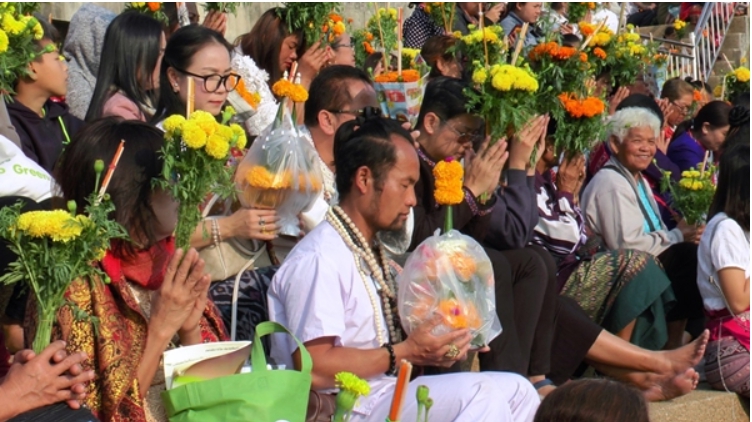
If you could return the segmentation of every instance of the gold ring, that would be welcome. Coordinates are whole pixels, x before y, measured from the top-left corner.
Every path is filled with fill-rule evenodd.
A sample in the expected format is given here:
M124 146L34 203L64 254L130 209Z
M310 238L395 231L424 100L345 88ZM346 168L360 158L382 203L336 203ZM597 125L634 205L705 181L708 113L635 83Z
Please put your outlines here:
M449 350L444 355L446 358L451 360L456 358L459 356L460 352L459 348L454 344L450 344L449 346Z

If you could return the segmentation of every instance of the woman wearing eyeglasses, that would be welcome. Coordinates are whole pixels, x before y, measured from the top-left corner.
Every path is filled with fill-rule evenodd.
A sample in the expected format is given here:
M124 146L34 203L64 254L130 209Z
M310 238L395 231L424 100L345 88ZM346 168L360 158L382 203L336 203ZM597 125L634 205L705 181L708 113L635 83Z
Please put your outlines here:
M355 55L354 41L349 33L345 33L334 39L334 42L327 48L331 51L330 56L331 58L328 63L330 65L339 65L356 66Z
M233 72L231 65L232 46L218 33L202 26L192 25L181 28L172 35L166 47L160 73L160 96L159 105L153 121L160 122L170 115L177 114L185 115L188 96L188 79L193 78L195 85L194 105L196 110L203 110L215 116L219 116L230 92L235 89L239 81L238 75ZM212 245L212 237L207 238L204 233L213 233L213 224L217 224L220 239L227 240L232 238L251 239L266 241L276 238L278 216L274 210L254 210L242 208L228 216L217 218L216 223L206 220L199 225L191 240L191 246L198 249Z
M665 82L661 92L661 98L668 100L670 104L668 112L666 116L666 124L665 133L666 139L672 139L677 126L690 117L689 113L692 107L694 98L694 87L687 82L679 78L674 78Z

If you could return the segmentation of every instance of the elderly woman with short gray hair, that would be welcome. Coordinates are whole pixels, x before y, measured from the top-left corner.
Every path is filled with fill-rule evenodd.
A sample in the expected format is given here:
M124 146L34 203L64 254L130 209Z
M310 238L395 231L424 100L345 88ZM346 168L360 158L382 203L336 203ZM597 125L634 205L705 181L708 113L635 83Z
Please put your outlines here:
M678 302L668 314L669 339L666 349L681 346L687 318L703 318L703 305L696 283L697 259L697 244L704 228L688 225L683 219L674 230L668 231L661 220L659 211L648 184L640 173L651 164L656 151L656 141L660 134L660 120L655 114L644 108L631 107L623 109L613 115L609 124L608 142L613 154L608 163L593 178L582 195L582 207L587 225L594 235L600 237L608 249L635 249L656 255L662 263L670 280Z

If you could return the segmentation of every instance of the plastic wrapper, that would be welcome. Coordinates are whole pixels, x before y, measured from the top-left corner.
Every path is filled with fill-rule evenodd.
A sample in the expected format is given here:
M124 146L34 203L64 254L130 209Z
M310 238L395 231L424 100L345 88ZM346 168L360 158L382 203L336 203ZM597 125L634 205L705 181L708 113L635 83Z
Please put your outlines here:
M275 209L280 219L280 234L296 237L300 234L299 214L310 209L322 190L322 176L320 168L316 164L316 152L312 145L301 135L293 124L290 116L285 113L281 118L281 123L276 122L262 133L255 141L238 167L235 178L240 204L246 208Z
M410 256L397 280L399 292L398 299L398 307L403 327L408 335L425 321L431 319L436 314L441 315L442 321L433 331L433 335L441 335L459 329L469 329L473 336L471 347L478 348L486 345L503 331L496 312L493 269L490 260L479 243L455 230L448 232L439 236L438 232L421 243Z
M382 111L386 115L393 119L410 122L414 126L419 115L424 91L424 81L422 78L414 82L381 82L374 83Z

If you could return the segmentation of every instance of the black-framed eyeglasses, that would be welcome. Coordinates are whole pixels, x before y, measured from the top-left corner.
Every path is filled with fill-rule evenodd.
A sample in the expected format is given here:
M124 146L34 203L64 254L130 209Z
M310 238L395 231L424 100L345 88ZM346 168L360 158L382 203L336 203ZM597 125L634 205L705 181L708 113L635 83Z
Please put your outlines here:
M383 117L382 111L380 107L368 106L361 109L355 110L326 110L335 114L349 114L358 117L370 118L375 117Z
M241 76L235 73L231 73L226 75L213 74L204 76L196 74L177 68L173 67L178 71L186 75L203 80L204 88L207 92L214 93L223 85L228 92L233 91L237 86L241 80Z
M457 141L462 144L469 142L474 144L481 141L484 137L483 133L478 130L469 131L465 132L461 132L445 120L441 119L445 124L445 126L449 127L458 137Z

